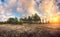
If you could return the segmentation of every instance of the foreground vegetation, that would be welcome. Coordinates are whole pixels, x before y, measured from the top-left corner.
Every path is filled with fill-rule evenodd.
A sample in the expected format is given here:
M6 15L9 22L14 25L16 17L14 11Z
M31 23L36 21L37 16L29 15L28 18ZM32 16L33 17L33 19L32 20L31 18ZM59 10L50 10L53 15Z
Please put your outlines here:
M60 33L59 29L55 29L46 27L42 25L0 25L0 37L60 37Z

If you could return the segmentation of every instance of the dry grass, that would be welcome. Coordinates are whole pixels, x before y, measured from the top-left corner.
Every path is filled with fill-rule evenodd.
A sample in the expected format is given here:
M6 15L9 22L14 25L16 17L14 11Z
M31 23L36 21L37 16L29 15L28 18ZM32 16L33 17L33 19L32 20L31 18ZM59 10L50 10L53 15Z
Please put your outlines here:
M41 25L43 24L39 25L41 24L28 25L27 24L25 25L15 25L5 24L7 25L3 24L5 25L0 25L0 37L60 37L60 31L56 29L50 27L46 25Z

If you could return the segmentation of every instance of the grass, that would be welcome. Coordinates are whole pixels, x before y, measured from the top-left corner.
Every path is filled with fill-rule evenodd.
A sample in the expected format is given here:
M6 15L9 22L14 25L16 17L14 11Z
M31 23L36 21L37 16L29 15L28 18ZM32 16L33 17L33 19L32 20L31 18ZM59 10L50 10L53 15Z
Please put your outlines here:
M15 25L5 24L7 25L4 24L2 25L0 25L0 37L60 37L60 31L56 29L52 28L47 25L46 25L40 24L42 25L38 24L30 25L26 24L22 25Z

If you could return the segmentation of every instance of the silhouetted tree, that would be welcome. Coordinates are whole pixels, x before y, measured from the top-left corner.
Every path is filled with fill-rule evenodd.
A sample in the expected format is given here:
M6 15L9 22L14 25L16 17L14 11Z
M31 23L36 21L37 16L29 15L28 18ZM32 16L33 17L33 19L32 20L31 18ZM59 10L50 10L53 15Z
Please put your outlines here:
M16 25L17 23L18 25L18 19L16 18L14 20Z
M29 23L30 24L35 23L39 23L41 21L40 17L36 14L32 16L28 16L28 19L27 17L21 18L20 18L19 22L17 18L9 18L7 21L7 23L12 24L18 24ZM1 21L1 23L2 23L2 22Z
M12 24L14 20L14 18L9 18L7 21L7 23Z
M32 16L34 23L36 23L41 22L41 18L36 14Z
M32 17L28 16L28 23L31 24L32 24L32 20L33 22Z
M27 23L27 17L23 17L25 18L20 18L20 21L24 22L22 23Z
M12 24L18 24L18 19L16 18L9 18L7 21L7 23Z

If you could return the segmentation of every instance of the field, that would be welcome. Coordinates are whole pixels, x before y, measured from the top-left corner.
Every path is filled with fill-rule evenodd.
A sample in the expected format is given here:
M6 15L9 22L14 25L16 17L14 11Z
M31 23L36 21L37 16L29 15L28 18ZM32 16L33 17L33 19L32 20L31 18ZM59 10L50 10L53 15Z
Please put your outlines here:
M19 25L14 25L6 24L2 24L4 25L0 25L0 37L60 37L60 28L56 26L53 26L49 24L35 24L31 25L33 24L27 25L29 24Z

